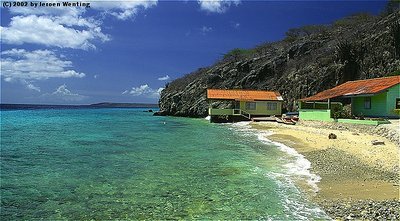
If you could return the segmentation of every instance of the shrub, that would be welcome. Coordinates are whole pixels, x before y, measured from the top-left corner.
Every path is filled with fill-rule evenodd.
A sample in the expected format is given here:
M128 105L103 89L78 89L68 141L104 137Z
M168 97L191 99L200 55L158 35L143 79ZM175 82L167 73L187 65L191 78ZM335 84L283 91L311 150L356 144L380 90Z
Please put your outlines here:
M311 36L313 34L323 33L327 31L330 28L326 25L307 25L297 28L292 28L288 30L285 34L287 39L296 39L298 38Z
M333 26L335 27L339 27L352 28L360 24L364 24L369 21L371 21L375 18L373 15L366 13L358 13L342 19L340 19L334 22Z
M253 50L249 50L245 49L236 48L232 50L225 54L224 53L223 60L228 61L238 61L243 58L252 54L253 54Z
M346 105L342 107L343 106L337 105L332 107L332 115L334 119L343 118L350 119L352 117L351 112L351 105Z
M389 74L388 76L396 76L400 75L400 70L396 70L398 71L395 71Z

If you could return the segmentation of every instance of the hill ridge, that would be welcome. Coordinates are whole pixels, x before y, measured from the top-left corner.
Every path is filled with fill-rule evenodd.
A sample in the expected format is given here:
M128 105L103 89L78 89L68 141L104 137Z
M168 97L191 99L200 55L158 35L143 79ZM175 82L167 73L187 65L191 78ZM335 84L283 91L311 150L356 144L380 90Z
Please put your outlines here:
M400 12L398 11L384 17L361 14L348 17L339 20L330 25L311 25L288 30L286 39L261 45L249 50L241 49L235 49L225 55L222 60L211 66L199 69L183 77L170 82L161 93L159 104L161 114L166 115L197 117L207 116L206 88L223 89L245 89L278 91L284 99L284 109L289 111L295 109L294 100L310 96L348 81L381 77L400 72Z

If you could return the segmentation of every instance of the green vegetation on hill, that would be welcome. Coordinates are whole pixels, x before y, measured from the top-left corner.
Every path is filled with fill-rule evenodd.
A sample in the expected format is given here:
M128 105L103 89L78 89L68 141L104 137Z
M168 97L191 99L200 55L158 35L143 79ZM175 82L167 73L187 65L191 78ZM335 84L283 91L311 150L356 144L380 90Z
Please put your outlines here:
M395 76L400 75L400 70L396 70L398 71L395 71L389 74L388 76Z
M253 50L249 50L245 49L236 48L232 50L225 54L224 53L223 60L226 61L235 61L235 62L240 60L241 59L245 58L245 57L250 55L254 53Z

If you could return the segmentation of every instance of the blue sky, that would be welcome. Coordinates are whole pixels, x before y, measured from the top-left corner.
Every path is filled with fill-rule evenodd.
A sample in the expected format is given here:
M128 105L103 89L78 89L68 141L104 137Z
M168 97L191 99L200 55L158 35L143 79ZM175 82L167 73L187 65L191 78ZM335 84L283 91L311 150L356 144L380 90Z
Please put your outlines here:
M234 48L250 48L267 41L276 41L282 39L289 28L310 24L328 24L339 18L360 12L369 12L376 15L385 7L386 1L245 1L241 0L185 1L80 1L92 3L90 8L78 7L21 7L1 8L1 103L84 104L103 102L127 102L156 103L160 92L166 83L202 67L211 65L225 53Z

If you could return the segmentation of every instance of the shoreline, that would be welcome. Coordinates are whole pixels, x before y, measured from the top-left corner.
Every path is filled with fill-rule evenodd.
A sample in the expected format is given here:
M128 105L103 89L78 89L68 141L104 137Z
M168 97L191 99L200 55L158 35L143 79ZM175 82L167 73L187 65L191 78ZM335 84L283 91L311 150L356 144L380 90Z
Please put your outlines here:
M283 144L294 149L311 163L310 172L317 175L321 178L317 184L319 191L315 194L309 194L312 201L318 203L333 219L382 219L399 219L400 202L399 197L399 146L385 137L357 132L349 126L342 130L320 127L316 127L302 124L294 125L279 124L275 122L253 122L249 125L254 129L273 132L265 135L267 139ZM372 140L384 141L385 145L371 145ZM330 133L337 135L337 139L328 139Z

